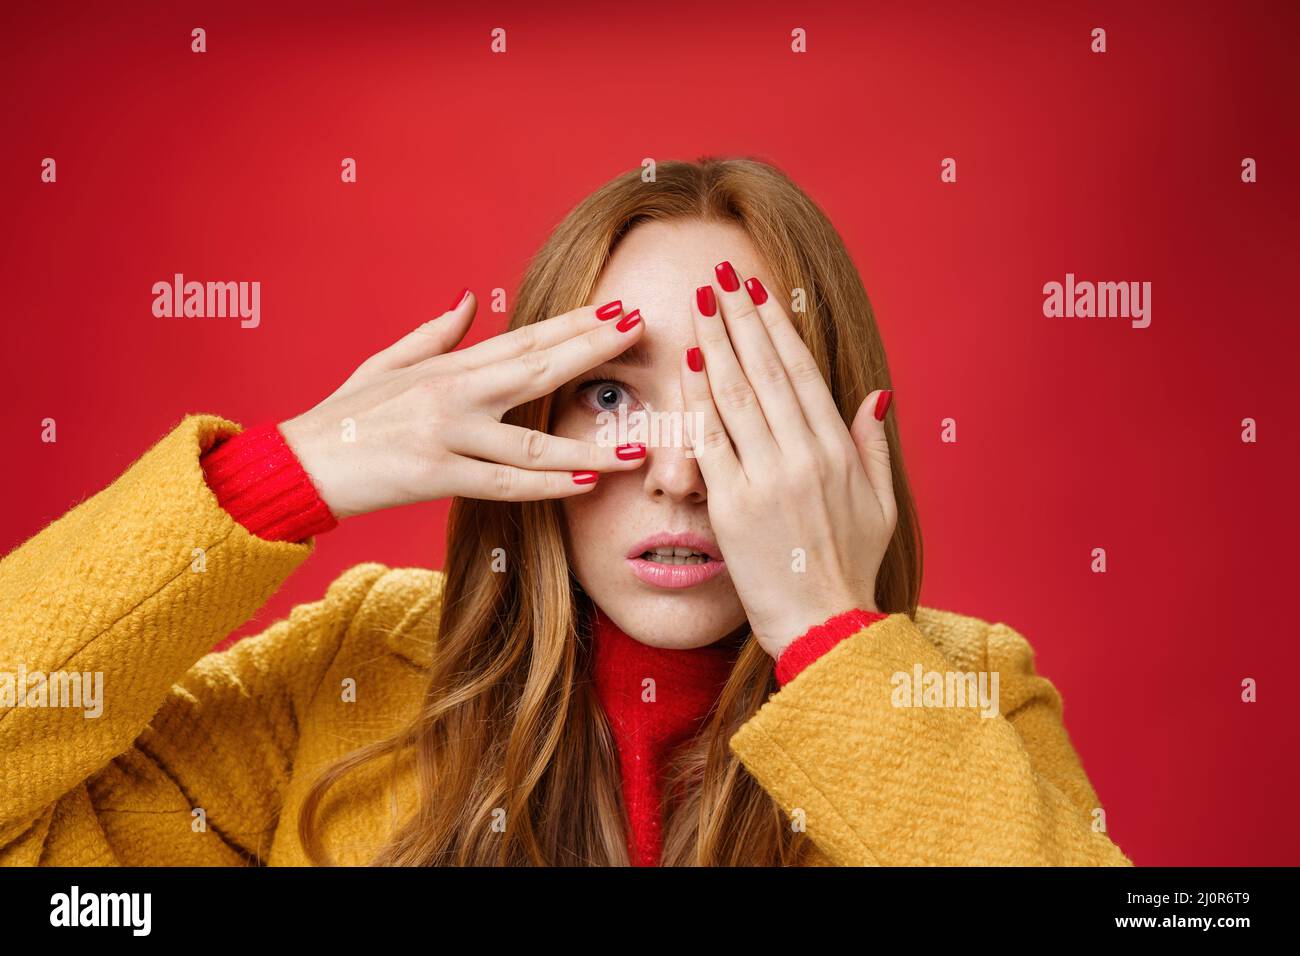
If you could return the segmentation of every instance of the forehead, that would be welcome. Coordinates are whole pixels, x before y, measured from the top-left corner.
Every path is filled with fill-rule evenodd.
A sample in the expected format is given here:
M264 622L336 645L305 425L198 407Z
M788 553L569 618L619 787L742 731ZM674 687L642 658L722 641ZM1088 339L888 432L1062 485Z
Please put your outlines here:
M643 343L654 360L665 354L675 366L679 347L694 340L691 307L697 287L715 281L714 266L725 259L731 262L741 279L757 274L771 289L768 270L745 230L734 222L705 222L696 219L640 223L622 239L599 277L589 304L596 305L615 299L622 299L624 310L640 309L648 330Z

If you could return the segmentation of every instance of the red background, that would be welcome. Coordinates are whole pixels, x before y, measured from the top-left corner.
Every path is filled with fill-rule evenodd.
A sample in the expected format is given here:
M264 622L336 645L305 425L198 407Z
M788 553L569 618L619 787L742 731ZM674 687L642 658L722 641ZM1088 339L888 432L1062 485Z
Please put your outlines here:
M0 39L4 290L2 550L8 550L114 477L187 412L214 412L247 424L292 416L325 396L366 356L442 309L460 287L514 291L530 254L582 196L643 159L753 154L783 167L835 221L863 274L889 348L906 458L918 496L928 551L923 603L1010 623L1036 645L1039 668L1063 691L1067 726L1108 812L1111 836L1139 864L1300 864L1296 811L1295 616L1282 610L1296 564L1296 331L1292 278L1297 257L1296 5L965 4L587 4L549 15L533 2L489 6L314 4L268 13L252 5L6 5ZM446 506L434 504L351 520L332 534L247 631L263 627L357 561L439 566ZM195 279L262 281L262 324L153 318L151 285L178 272ZM1043 317L1041 286L1070 270L1081 279L1152 281L1152 324ZM480 313L470 341L502 329L505 316ZM808 55L788 52L794 26L808 29ZM509 53L489 54L489 32L506 27ZM1089 572L1091 548L1107 548L1109 573ZM340 183L342 157L358 159L359 183ZM1239 702L1243 677L1259 681L1259 703ZM208 30L208 53L189 52L192 27ZM1108 53L1089 52L1092 27L1108 30ZM58 160L58 184L39 182L43 157ZM940 183L939 162L957 158L958 183ZM1244 156L1258 159L1259 183L1240 182ZM958 420L958 443L939 442L942 418ZM58 420L58 444L39 442L44 417ZM1239 441L1245 416L1259 421L1258 444Z

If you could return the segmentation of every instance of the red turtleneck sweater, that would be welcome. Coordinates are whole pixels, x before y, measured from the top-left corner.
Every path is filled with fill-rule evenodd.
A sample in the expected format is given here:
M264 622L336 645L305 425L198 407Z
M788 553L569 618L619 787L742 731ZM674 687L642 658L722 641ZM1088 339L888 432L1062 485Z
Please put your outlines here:
M726 640L696 649L668 649L647 645L627 635L601 610L595 607L592 631L592 680L614 736L619 752L624 803L631 827L628 837L630 857L635 865L656 865L661 850L661 777L674 750L699 732L732 668L739 646Z
M730 639L697 649L677 650L649 646L629 636L597 607L591 629L593 645L592 679L615 738L620 760L623 796L630 829L627 842L634 866L657 866L661 850L662 773L675 749L698 732L721 691L740 648ZM244 431L212 447L201 458L209 486L223 506L249 531L270 540L301 541L332 529L338 523L273 423ZM776 682L782 686L837 643L886 615L852 608L811 629L788 646L775 665Z

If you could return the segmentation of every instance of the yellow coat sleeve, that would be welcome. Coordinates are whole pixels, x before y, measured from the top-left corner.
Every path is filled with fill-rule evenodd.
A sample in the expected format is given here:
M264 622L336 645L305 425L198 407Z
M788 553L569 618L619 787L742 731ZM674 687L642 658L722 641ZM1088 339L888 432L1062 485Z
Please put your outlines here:
M837 644L771 697L729 741L734 753L788 814L800 812L813 843L836 865L1133 865L1094 821L1100 805L1062 724L1060 695L1049 681L1035 673L1032 646L1004 624L977 623L982 632L970 660L953 663L905 614L892 614ZM998 672L1000 701L997 716L982 716L979 707L897 706L898 673L914 676L917 663L925 672Z
M207 864L257 862L274 831L280 787L289 774L296 737L295 709L383 566L359 566L337 580L322 601L295 608L290 618L220 654L208 654L213 646L250 618L311 551L311 543L268 542L249 533L223 510L205 482L198 457L220 437L238 431L238 426L210 415L187 417L107 488L81 503L0 561L0 673L102 675L102 711L89 717L85 708L27 706L0 697L0 863L12 865ZM204 826L196 826L194 809L203 810Z

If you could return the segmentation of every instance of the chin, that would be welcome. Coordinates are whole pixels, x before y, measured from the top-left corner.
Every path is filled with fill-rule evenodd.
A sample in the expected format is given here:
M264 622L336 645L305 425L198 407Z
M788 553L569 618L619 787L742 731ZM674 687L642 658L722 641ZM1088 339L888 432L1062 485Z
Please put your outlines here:
M584 587L594 602L624 633L649 646L677 649L688 649L708 646L727 636L745 623L744 610L734 589L727 580L718 580L702 587L685 590L668 590L656 593L634 583L630 585Z

